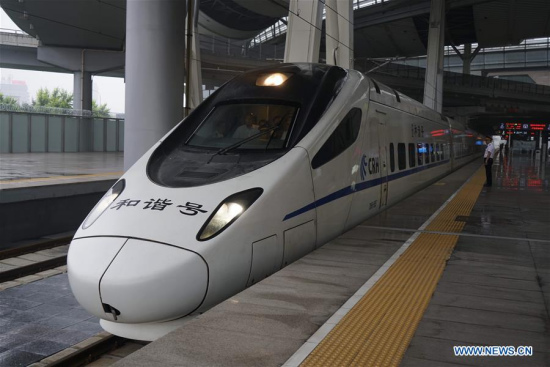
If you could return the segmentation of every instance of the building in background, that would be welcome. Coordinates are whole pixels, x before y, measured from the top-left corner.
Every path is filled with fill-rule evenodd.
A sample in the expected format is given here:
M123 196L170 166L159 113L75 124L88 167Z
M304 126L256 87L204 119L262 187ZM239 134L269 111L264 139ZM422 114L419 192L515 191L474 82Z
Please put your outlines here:
M5 96L9 96L15 98L20 105L31 102L28 87L25 81L11 79L11 77L2 77L0 85L0 92Z

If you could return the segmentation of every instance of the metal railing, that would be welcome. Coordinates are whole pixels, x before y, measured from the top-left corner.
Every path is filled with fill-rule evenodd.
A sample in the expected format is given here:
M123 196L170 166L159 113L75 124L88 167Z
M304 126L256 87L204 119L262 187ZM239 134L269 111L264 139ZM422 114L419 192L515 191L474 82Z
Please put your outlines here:
M480 88L518 93L536 95L550 96L550 86L528 83L496 78L465 74L447 71L444 71L444 81L445 85L452 85L471 88ZM424 80L426 69L409 65L397 63L390 63L380 66L370 60L355 61L357 66L366 71L376 68L372 74L380 74L400 77L401 78Z
M480 51L471 62L470 67L470 71L488 71L496 69L540 68L545 67L550 67L550 37L546 38L539 38L524 40L519 45L485 48ZM454 50L451 46L446 46L444 54L444 70L451 71L462 72L463 62L461 58ZM393 62L419 67L426 67L426 56L413 57L401 58ZM455 47L463 54L464 49L464 45ZM474 43L472 46L472 51L476 49L478 45Z
M16 104L0 104L0 111L13 112L23 112L45 114L50 114L71 116L92 117L92 111L86 110L79 110L68 108L59 108L39 106L35 106L27 104L20 105Z
M20 104L0 104L0 111L11 112L23 112L43 114L49 114L71 116L88 117L111 118L123 119L125 114L117 113L99 113L88 110L83 110L68 108L60 108L40 106L35 106L28 104L18 105Z
M26 47L37 47L39 44L39 40L29 35L22 31L0 28L0 44L6 45Z
M25 32L19 29L3 28L0 27L0 33L10 33L14 34L23 35L30 37L33 37L31 36L30 36Z

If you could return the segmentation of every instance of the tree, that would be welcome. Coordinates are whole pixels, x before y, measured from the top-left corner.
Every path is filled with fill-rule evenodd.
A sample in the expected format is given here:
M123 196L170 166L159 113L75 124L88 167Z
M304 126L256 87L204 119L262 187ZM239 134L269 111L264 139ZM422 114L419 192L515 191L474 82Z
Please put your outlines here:
M4 96L1 92L0 94L0 104L15 106L19 105L18 104L18 102L14 97L8 96Z
M73 98L73 94L68 92L69 91L59 88L54 88L52 92L49 91L48 88L40 88L36 95L36 99L32 100L32 105L35 106L51 107L60 108L65 108L67 109L72 108Z
M94 117L109 117L110 115L110 110L107 106L107 104L104 104L98 105L96 101L92 99L92 113Z
M32 102L32 106L41 106L48 107L65 108L67 109L72 108L73 98L73 94L68 92L68 91L60 88L56 88L51 92L46 88L40 88L36 94L36 98ZM94 117L110 117L110 110L107 106L107 104L103 104L99 105L95 100L92 100L92 113Z

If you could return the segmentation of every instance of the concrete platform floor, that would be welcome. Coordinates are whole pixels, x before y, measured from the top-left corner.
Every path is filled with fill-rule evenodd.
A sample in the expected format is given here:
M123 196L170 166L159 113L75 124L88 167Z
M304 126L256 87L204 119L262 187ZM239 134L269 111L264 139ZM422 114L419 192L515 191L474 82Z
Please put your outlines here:
M550 167L538 167L525 157L513 156L494 167L494 183L492 188L484 188L470 216L465 219L466 225L447 267L402 362L404 366L498 365L503 366L549 366L550 335L548 331L550 295L550 196L547 173ZM116 366L281 366L327 321L338 322L338 310L457 188L479 167L479 162L474 162L359 226L265 280L224 302L183 327L119 362ZM83 339L100 328L95 319L82 313L70 297L66 275L57 275L45 284L37 282L0 292L0 365L7 361L30 361L52 350L77 341L70 338L76 335ZM536 351L534 357L453 357L452 347L456 345L532 345ZM23 324L25 317L35 325ZM9 315L23 319L8 320Z
M514 155L494 167L493 187L483 189L463 231L430 303L402 362L402 366L441 366L454 365L487 366L550 366L550 217L549 166L536 165L526 156ZM454 357L453 346L466 346L482 345L489 346L532 346L534 351L533 357Z
M0 154L0 189L5 189L34 186L51 185L87 181L119 178L123 170L123 152L80 152L78 153L32 153Z

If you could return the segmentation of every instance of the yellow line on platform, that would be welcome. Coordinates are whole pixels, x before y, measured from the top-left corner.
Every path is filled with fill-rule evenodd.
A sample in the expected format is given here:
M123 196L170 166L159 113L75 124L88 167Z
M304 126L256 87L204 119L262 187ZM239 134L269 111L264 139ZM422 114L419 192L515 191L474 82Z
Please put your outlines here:
M458 235L427 234L422 232L416 239L360 301L354 306L304 361L300 366L398 366L415 332L459 237ZM458 216L468 216L476 202L485 179L484 168L482 166L428 226L425 230L442 232L461 233L465 223L454 219Z
M56 176L44 177L24 179L8 180L4 180L0 181L0 184L23 183L30 182L57 180L71 179L82 178L102 177L105 176L116 176L120 177L123 173L123 171L118 171L116 172L112 172L92 174L73 175L67 176Z

